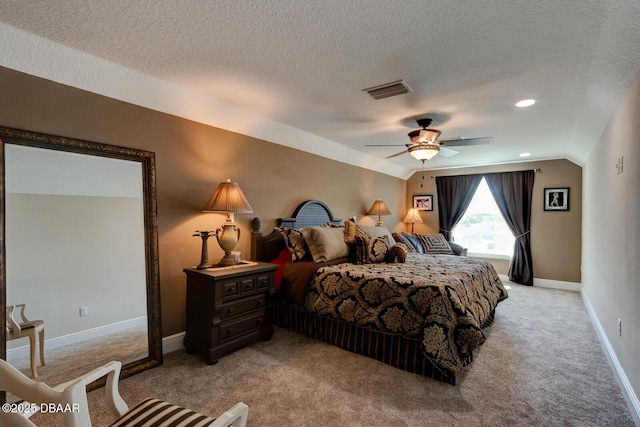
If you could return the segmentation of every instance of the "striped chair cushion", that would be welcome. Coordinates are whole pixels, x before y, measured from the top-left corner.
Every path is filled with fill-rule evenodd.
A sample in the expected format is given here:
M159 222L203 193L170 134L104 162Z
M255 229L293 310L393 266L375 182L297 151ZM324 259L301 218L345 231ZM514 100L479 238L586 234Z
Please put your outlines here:
M171 427L196 427L207 426L216 420L185 408L179 407L158 399L150 398L141 402L122 417L112 424L111 427Z

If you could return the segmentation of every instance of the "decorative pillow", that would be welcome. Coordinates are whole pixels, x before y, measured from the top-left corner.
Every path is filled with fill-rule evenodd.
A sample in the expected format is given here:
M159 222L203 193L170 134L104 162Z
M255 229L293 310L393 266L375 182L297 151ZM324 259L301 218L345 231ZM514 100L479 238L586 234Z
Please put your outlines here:
M356 228L367 233L369 235L373 237L387 236L389 244L393 244L394 240L392 235L386 227L382 226L366 226L356 225Z
M348 256L349 250L348 246L344 240L344 232L342 227L324 227L307 227L303 229L303 233L308 248L313 258L314 262L324 262Z
M358 232L355 237L356 255L356 264L363 264L384 262L390 247L391 243L386 235L383 236L373 237L363 232Z
M402 243L396 243L390 248L387 254L387 258L388 262L393 263L405 263L408 251L406 245Z
M352 221L349 220L344 222L345 228L345 232L344 239L347 244L355 244L356 224Z
M411 253L415 253L418 251L417 250L413 245L409 239L405 236L405 233L392 233L395 242L400 243L406 246L407 251Z
M276 231L280 232L284 239L287 247L291 253L292 257L292 262L300 261L307 258L308 252L307 244L306 244L302 229L296 229L276 227L275 228Z
M425 253L424 247L417 236L409 233L404 232L400 233L400 234L408 240L415 249L417 253Z
M283 248L282 250L276 259L271 261L270 263L278 265L277 269L274 273L275 284L274 285L275 290L277 293L280 288L284 267L287 263L292 262L292 255L288 248Z
M442 234L418 234L417 236L424 247L425 253L432 254L448 254L453 255L453 252L449 244L445 238Z
M466 256L467 254L467 249L462 246L450 241L448 243L450 246L454 255L462 256Z

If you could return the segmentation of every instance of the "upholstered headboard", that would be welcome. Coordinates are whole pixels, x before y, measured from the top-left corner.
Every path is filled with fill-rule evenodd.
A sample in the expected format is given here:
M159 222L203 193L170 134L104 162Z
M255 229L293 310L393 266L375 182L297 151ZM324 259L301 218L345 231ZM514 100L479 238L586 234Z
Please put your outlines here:
M302 203L296 208L291 217L287 218L278 218L275 224L279 227L288 228L299 228L315 226L319 226L326 223L341 224L343 219L334 217L329 207L324 203L318 200L310 200ZM252 260L268 262L274 260L285 246L285 242L280 233L274 230L269 234L263 236L260 230L261 223L259 218L255 217L252 222L251 255Z

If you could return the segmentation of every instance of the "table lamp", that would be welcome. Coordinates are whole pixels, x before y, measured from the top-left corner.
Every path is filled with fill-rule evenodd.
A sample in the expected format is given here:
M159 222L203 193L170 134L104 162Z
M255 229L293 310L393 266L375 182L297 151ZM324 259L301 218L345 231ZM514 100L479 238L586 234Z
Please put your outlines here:
M209 199L203 209L204 212L223 212L228 215L224 224L216 230L216 236L220 247L224 250L225 254L218 264L221 266L229 266L238 264L241 262L239 254L232 254L232 250L236 247L240 236L240 230L234 222L234 213L252 213L253 211L238 184L227 178L227 181L220 183Z
M423 223L423 221L419 211L417 208L411 208L408 212L408 213L404 220L405 223L410 223L411 225L411 234L415 233L414 232L414 223Z
M373 204L369 210L367 211L367 215L377 215L378 219L375 225L378 226L382 226L384 225L381 219L381 216L386 215L391 215L391 213L385 202L381 199L377 199Z

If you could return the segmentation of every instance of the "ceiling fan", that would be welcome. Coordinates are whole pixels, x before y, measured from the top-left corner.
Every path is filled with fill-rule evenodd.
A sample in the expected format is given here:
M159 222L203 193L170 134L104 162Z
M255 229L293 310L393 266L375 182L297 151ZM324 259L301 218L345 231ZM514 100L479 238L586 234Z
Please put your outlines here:
M446 147L449 146L464 146L490 144L493 142L493 137L488 137L472 138L466 139L462 138L444 139L438 139L441 133L438 129L429 128L432 122L431 118L417 119L417 124L423 129L414 130L408 134L411 144L405 144L407 149L395 154L385 157L392 158L407 153L418 160L422 161L429 160L438 154L449 157L459 153L458 151ZM398 146L401 144L381 145L371 145L364 146Z

